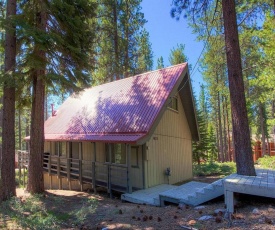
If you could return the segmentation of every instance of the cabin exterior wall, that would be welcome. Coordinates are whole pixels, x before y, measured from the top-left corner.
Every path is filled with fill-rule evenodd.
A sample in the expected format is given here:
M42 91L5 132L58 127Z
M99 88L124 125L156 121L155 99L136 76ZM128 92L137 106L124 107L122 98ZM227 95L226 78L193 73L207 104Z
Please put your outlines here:
M144 163L145 169L145 186L146 188L162 184L168 184L168 176L165 175L165 171L169 166L171 171L171 176L169 176L169 183L173 184L193 178L192 177L192 139L190 130L180 98L178 97L178 112L168 108L165 112L149 141L146 144L146 158Z

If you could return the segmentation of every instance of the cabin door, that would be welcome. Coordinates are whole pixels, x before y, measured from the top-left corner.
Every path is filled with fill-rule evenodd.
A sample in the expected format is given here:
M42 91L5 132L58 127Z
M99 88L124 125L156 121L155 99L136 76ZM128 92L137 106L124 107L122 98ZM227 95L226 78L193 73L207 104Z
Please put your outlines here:
M132 146L131 149L131 171L132 177L131 175L132 187L135 189L143 189L143 177L142 170L143 172L142 157L142 146Z

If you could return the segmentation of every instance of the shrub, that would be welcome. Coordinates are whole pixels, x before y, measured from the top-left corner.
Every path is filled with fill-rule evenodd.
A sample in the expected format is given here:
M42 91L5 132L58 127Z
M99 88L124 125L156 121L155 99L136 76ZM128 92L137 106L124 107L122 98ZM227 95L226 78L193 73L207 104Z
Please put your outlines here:
M208 162L210 163L205 163L198 165L199 164L194 164L193 167L193 172L195 176L206 176L217 175L224 176L229 175L236 172L236 164L233 162L226 162L222 163L214 162Z
M263 157L258 159L257 163L258 163L260 168L271 169L275 169L275 156L265 156Z

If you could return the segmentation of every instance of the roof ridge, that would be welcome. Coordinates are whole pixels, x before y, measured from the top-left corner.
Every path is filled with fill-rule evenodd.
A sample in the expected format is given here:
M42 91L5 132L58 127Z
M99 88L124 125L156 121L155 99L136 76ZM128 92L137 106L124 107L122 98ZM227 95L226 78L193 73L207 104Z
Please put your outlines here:
M92 88L95 88L101 86L108 85L106 84L111 84L115 82L117 82L125 80L130 80L128 79L144 75L152 74L152 73L166 69L169 69L177 67L181 65L186 65L187 63L188 62L183 62L185 63L182 63L166 67L159 69L154 70L147 72L146 72L132 76L120 79L114 81L108 82L90 87L83 90L87 90Z

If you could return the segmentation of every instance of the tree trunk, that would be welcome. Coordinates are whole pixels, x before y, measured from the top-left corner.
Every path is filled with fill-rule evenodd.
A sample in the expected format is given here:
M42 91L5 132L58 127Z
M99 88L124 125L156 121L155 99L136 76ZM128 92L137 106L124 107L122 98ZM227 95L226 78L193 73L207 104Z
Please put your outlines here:
M224 146L223 140L222 129L221 114L220 103L221 105L220 99L220 95L218 91L218 119L219 135L219 142L220 144L219 149L220 161L223 162L224 162L224 152L223 154Z
M228 97L225 102L226 110L226 118L227 128L228 144L228 148L229 160L232 161L233 161L234 157L234 153L231 149L231 141L230 132L229 117L228 105L227 101L228 103Z
M266 147L265 138L266 140L265 133L265 127L264 122L265 124L264 117L264 105L261 103L259 103L259 111L260 119L261 135L261 152L262 152L261 156L267 155L266 154Z
M5 59L4 63L5 67L4 69L5 73L3 95L3 109L2 132L2 150L1 163L0 200L4 200L8 199L12 196L16 196L15 171L15 85L14 74L16 62L16 40L15 27L10 23L9 28L6 32L5 43ZM16 0L7 0L7 10L6 15L7 19L16 14Z
M275 102L273 99L272 104L272 117L274 120L275 116ZM273 141L275 144L275 125L272 127L273 131L272 129L273 135Z
M241 57L239 43L237 23L236 19L235 2L234 0L222 0L222 6L224 23L226 52L228 71L229 88L230 94L231 104L232 122L234 141L236 158L237 172L239 175L255 176L256 174L254 166L252 152L248 119L246 105L242 72Z
M114 32L114 42L115 60L115 79L111 79L111 81L115 80L119 80L120 79L119 72L119 47L118 40L119 42L118 31L118 27L117 10L117 0L114 1L113 10L113 14Z
M32 194L36 193L40 193L44 192L43 169L42 165L43 161L44 143L44 110L45 88L45 84L44 80L45 74L45 66L39 69L33 70L33 82L32 105L31 117L32 121L31 123L30 140L30 154L28 176L28 183L27 190ZM43 1L40 5L40 9L36 15L37 23L37 27L44 31L46 28L46 14L43 10ZM35 45L34 52L42 61L46 59L45 51L40 49L36 43Z
M129 24L127 22L129 22L129 13L130 15L129 9L129 5L128 0L125 1L126 7L126 13L127 17L126 21L127 21L125 27L126 25L125 32L125 37L126 41L125 48L125 62L124 66L125 66L124 78L130 77L129 76L129 71L130 73L129 68L130 70L129 65L130 67L129 62Z
M223 153L224 151L224 158L227 163L229 160L229 155L228 148L227 143L228 145L227 138L227 132L226 119L225 102L226 99L223 95L222 98L222 104L223 114L222 112L223 118L223 137L224 149Z
M22 133L21 122L21 111L19 108L18 113L18 141L19 145L18 143L19 150L22 150L22 139L21 141L22 137Z

